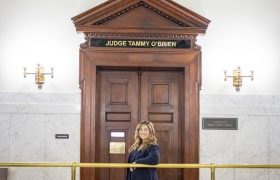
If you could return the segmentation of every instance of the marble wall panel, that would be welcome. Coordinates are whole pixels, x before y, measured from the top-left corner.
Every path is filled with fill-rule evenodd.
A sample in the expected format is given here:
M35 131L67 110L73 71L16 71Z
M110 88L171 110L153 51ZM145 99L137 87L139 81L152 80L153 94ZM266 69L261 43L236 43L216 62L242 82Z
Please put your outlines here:
M56 162L61 161L71 161L69 162L79 161L80 145L80 128L79 130L80 122L80 115L78 114L49 114L45 116L47 117L46 124L46 161L52 162L52 161ZM55 134L69 134L69 139L55 139Z
M8 168L8 180L40 180L44 180L45 177L44 168L35 168L17 167L18 168L13 167L12 168Z
M64 113L80 113L80 94L78 93L73 94L69 93L0 93L0 113L13 113L32 114L55 113L59 114Z
M0 113L0 162L5 162L9 161L9 157L10 139L10 114L4 114Z
M45 134L45 120L44 115L40 114L11 114L10 133L10 162L44 162L45 148L45 143L46 143L44 138ZM8 175L9 179L16 180L28 180L28 178L32 177L35 179L40 179L44 178L44 168L9 168Z
M200 163L204 163L207 164L212 163L219 164L232 164L233 162L233 153L235 137L236 131L234 130L210 130L202 129L200 133ZM233 169L217 169L216 172L216 177L217 179L225 177L229 180L233 180L234 176ZM207 168L207 170L201 169L200 172L200 179L205 180L203 179L208 180L210 176L210 172ZM204 117L225 117L220 115L208 114L209 115L204 115Z
M5 162L58 162L79 161L79 151L80 109L80 94L48 93L44 94L36 93L0 93L0 150L0 161ZM38 179L42 180L51 179L53 180L70 178L70 168L9 168L8 173L8 180L23 180ZM55 138L55 133L69 133L70 137L67 141L58 141Z
M233 155L233 164L245 164L249 163L254 164L280 164L279 155L279 143L280 135L278 130L280 126L279 121L280 117L279 96L231 96L209 95L205 96L201 96L201 119L204 117L233 117L238 118L239 122L238 128L232 136L233 141L231 141L233 148L229 149ZM250 179L269 180L278 180L280 176L280 170L270 169L233 169L232 173L226 170L218 175L221 169L216 169L216 179L232 179L237 180L242 179L246 180ZM222 150L218 148L213 148L215 142L209 142L209 137L216 139L217 141L221 141L221 137L225 137L227 135L226 131L222 134L220 130L212 131L201 129L200 136L200 162L207 163L207 161L212 162L211 156L215 156L217 154L215 163L220 160L219 155ZM208 171L201 171L200 177L204 180L209 179ZM231 159L230 155L227 160L229 163Z
M43 114L11 114L10 137L10 161L18 162L21 161L32 161L37 162L44 161L45 147L45 143L46 143L44 138L45 134L45 119Z
M50 162L79 162L80 156L80 127L79 129L80 123L80 114L48 114L46 122L46 150L45 161ZM60 180L64 177L68 177L71 173L69 168L61 168L57 169L53 168L45 169L46 175L45 180ZM69 134L69 139L55 139L55 134Z
M280 96L273 96L273 105L277 107L280 107Z
M269 152L268 157L270 165L271 164L280 164L280 116L271 116L269 119L269 136L268 140L269 144ZM276 180L280 179L280 169L269 169L269 179L272 180Z
M57 168L46 168L45 171L45 175L44 180L71 180L71 168L64 168L61 167ZM77 180L79 180L79 174L77 174L76 179Z
M239 164L248 164L253 163L264 164L268 163L268 121L269 121L268 117L264 116L243 116L239 118L239 128L237 132L235 140L234 159L234 163Z
M14 93L4 92L0 92L0 103L5 104L13 103L16 104L73 104L80 104L80 94L78 93Z

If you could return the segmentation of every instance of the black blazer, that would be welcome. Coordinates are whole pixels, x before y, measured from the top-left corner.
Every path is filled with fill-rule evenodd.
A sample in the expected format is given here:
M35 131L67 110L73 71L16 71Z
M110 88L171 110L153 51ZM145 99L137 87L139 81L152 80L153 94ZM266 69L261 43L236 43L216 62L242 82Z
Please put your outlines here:
M150 145L144 150L137 150L133 151L129 154L128 163L134 163L142 164L155 165L159 163L160 157L160 153L159 146L155 145ZM156 168L135 168L132 172L128 167L127 172L126 180L157 180L157 177Z

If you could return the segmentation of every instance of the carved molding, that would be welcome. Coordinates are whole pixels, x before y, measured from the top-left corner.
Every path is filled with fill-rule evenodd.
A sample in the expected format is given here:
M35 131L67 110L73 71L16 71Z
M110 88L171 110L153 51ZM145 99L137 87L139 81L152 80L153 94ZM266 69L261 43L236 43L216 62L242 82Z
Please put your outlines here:
M165 13L150 5L142 1L139 2L129 7L112 15L101 20L92 24L93 25L101 25L106 23L112 20L117 17L122 15L134 9L139 7L143 7L152 11L167 19L168 19L173 22L182 27L190 27L190 26L184 23Z
M196 44L195 42L193 48L193 49L197 50L201 50L201 46Z
M80 48L83 49L90 47L88 46L88 42L87 41L85 42L81 44L80 43Z
M80 48L83 49L90 47L89 46L89 40L90 38L86 36L84 39L86 40L84 43L80 44Z
M197 39L195 37L193 40L193 49L197 50L201 50L201 46L196 44Z
M90 32L88 33L84 33L86 37L93 37L106 38L110 37L111 38L163 38L163 39L168 38L172 38L183 39L181 38L187 39L185 38L193 40L197 38L195 37L198 35L184 34L165 34L147 33L116 33L98 32Z

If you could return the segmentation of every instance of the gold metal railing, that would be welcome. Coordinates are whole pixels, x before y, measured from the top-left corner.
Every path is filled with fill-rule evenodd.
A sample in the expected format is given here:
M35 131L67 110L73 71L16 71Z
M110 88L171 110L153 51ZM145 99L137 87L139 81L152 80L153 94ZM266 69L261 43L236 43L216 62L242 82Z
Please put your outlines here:
M76 171L78 167L89 168L128 168L132 167L145 168L195 168L206 168L210 169L211 176L211 180L215 180L215 172L217 168L260 168L264 169L269 168L279 169L280 168L280 164L269 164L271 165L265 164L212 164L214 163L208 164L169 164L147 165L139 164L117 163L79 163L75 162L71 163L46 163L16 162L9 162L3 163L5 162L0 163L0 167L66 167L71 168L71 180L76 180Z

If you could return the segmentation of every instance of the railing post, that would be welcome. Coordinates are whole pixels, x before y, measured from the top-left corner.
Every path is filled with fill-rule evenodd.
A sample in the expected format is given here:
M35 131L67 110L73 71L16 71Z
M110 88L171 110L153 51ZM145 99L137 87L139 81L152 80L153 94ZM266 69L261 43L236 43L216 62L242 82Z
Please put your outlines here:
M73 162L71 168L71 180L76 180L76 162Z
M215 169L216 165L212 163L211 164L211 180L215 180Z

